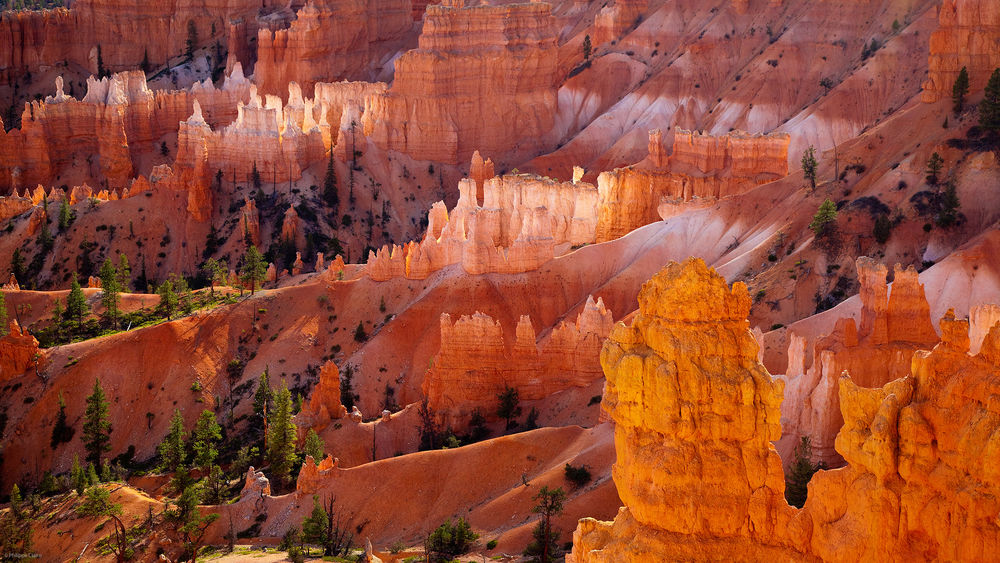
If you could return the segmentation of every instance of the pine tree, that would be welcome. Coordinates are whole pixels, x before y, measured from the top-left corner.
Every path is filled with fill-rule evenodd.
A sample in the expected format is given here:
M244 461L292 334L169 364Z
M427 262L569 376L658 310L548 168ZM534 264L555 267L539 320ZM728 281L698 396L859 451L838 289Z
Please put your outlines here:
M116 280L118 284L118 288L120 292L127 293L131 291L131 271L128 258L126 254L120 252L117 269Z
M100 380L96 378L92 393L86 400L85 421L83 427L82 439L87 453L86 459L95 465L100 465L102 453L110 451L110 438L111 426L108 415L108 404Z
M4 336L9 333L8 316L4 293L0 290L0 337Z
M76 491L78 495L82 495L89 484L86 473L83 467L81 467L78 456L74 455L73 463L70 473L70 481L72 486Z
M926 180L930 186L937 186L939 182L939 175L943 167L944 162L940 155L936 152L934 152L927 162L927 171Z
M812 189L816 189L817 168L818 164L815 155L815 150L813 146L809 146L803 154L801 161L802 168L805 179L809 180L811 185Z
M174 290L173 282L168 279L157 288L157 292L160 297L159 309L169 322L176 309L178 304L178 297Z
M77 278L75 271L72 278L70 291L67 297L66 308L64 314L67 319L76 321L78 325L82 324L84 317L90 313L90 310Z
M540 563L549 563L556 560L559 554L558 540L560 533L552 528L552 517L562 512L566 495L562 489L549 490L547 486L543 486L533 498L539 502L532 511L543 516L533 531L534 540L524 549L524 555L531 556L533 561Z
M266 279L267 267L264 262L263 256L259 252L256 246L251 245L244 257L244 261L240 273L241 281L245 284L250 284L252 296L258 285Z
M192 448L194 452L193 464L207 473L219 453L216 446L221 439L221 428L217 422L215 414L211 410L205 409L199 416L192 435Z
M589 34L585 36L583 43L583 54L585 60L589 60L592 53L592 43Z
M12 252L11 263L11 272L20 283L26 283L26 276L27 272L24 258L19 247Z
M520 415L522 411L519 401L518 390L507 385L504 390L497 394L497 415L505 420L506 424L505 429L510 430L514 425L514 419Z
M260 192L262 183L260 172L259 171L255 160L252 165L251 178L251 182L254 188L255 192Z
M807 436L803 436L799 444L794 450L794 459L787 478L785 494L787 502L791 505L800 508L804 505L807 497L807 485L819 467L812 463L811 439Z
M182 491L180 497L172 507L164 512L166 519L182 537L184 550L180 560L195 560L202 540L208 527L219 517L219 513L211 513L203 515L197 508L202 498L202 490L197 484L188 484Z
M962 67L959 74L954 83L952 96L953 102L953 110L956 116L964 110L965 98L969 91L970 83L968 72L966 67Z
M837 213L836 205L829 199L826 199L820 206L812 221L808 226L815 234L817 238L832 234L836 225Z
M100 483L100 481L93 463L88 463L86 468L87 488Z
M209 258L205 263L201 269L209 280L211 293L214 297L214 288L217 283L224 283L228 270L228 266L225 260L217 260L213 258Z
M273 393L270 387L269 380L269 371L267 367L260 376L254 398L254 414L258 417L260 425L265 426L272 410L273 400Z
M102 53L102 48L101 44L97 44L97 75L98 79L105 78L108 74L105 68Z
M23 517L22 506L22 498L19 486L15 483L12 487L9 501L11 510L16 519L20 519Z
M110 258L106 258L100 270L100 276L102 288L101 300L105 310L105 317L111 320L117 328L117 323L119 315L120 291L117 278L117 272Z
M303 450L305 454L312 457L317 464L324 458L325 452L325 445L322 439L312 428L307 433L304 444Z
M168 433L160 444L158 450L161 460L159 467L163 472L175 472L184 465L186 457L185 440L186 442L186 434L184 430L184 419L179 409L175 409L170 425Z
M301 525L303 540L308 543L322 545L326 544L326 533L329 520L329 516L324 508L319 501L318 495L313 495L313 508L311 514L303 520Z
M268 427L267 454L273 475L282 483L287 483L289 478L292 467L296 460L295 448L296 444L296 426L292 420L292 404L291 395L284 380L274 398L274 409Z
M324 200L332 210L335 217L338 214L339 206L339 198L337 182L336 171L334 164L333 150L331 149L328 164L324 180L324 189L323 196Z
M58 223L60 231L63 231L68 228L73 218L71 209L67 199L63 199L60 206L59 218Z
M995 132L1000 130L1000 67L993 72L985 90L985 95L979 107L979 123L985 129Z
M54 427L53 428L50 441L50 447L54 449L60 444L70 442L76 430L67 424L66 405L61 390L58 395L58 403L59 409Z
M196 25L194 20L189 20L187 27L187 38L185 42L186 43L185 54L187 61L191 61L193 58L195 48L196 49L198 41L198 34Z

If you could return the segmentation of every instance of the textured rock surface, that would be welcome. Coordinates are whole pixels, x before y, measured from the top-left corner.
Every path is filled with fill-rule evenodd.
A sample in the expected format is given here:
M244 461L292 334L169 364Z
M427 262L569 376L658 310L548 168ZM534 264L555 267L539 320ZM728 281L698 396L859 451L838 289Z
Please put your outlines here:
M885 266L867 257L857 259L857 267L862 305L860 328L852 318L841 319L832 333L817 340L811 352L811 368L805 369L806 342L792 337L789 349L789 369L783 377L786 383L782 415L783 437L777 444L784 460L790 460L792 451L802 435L811 437L815 461L821 461L832 467L843 465L843 460L834 446L834 441L843 424L840 406L839 382L843 371L850 372L853 383L861 387L878 388L909 373L911 360L915 350L932 348L939 340L931 321L929 306L915 270L896 267L890 295Z
M665 157L661 131L650 131L649 150L647 158L635 166L601 173L598 178L599 192L597 242L611 240L659 219L658 207L663 199L689 201L693 199L716 199L740 194L759 185L784 177L788 171L788 149L791 137L786 133L763 136L734 132L719 137L680 130L674 136L673 153L669 158Z
M408 0L351 0L347 1L311 0L296 13L296 17L288 29L272 30L264 28L259 30L257 40L257 61L254 71L255 81L264 94L284 95L289 82L296 82L308 91L318 82L334 82L347 78L358 78L370 64L382 58L378 43L397 38L412 28L411 5Z
M688 560L739 560L910 561L991 559L1000 545L999 501L993 493L999 476L990 460L1000 437L1000 418L992 401L1000 368L1000 324L989 331L977 356L969 356L969 323L950 312L941 321L942 342L932 350L914 353L910 372L875 389L858 386L848 374L841 377L838 391L844 424L835 444L848 466L816 474L810 482L808 500L801 511L784 504L780 462L770 442L780 430L775 418L781 390L756 360L757 348L743 320L751 300L741 282L730 288L697 259L671 265L648 283L640 295L640 311L631 326L617 325L601 354L608 381L603 405L615 421L617 461L613 474L625 506L612 524L583 519L574 534L572 562ZM868 295L885 295L875 286ZM921 322L912 326L916 335L922 330ZM880 316L867 315L877 327ZM865 274L877 278L877 266Z
M772 543L776 532L789 529L794 512L783 498L784 480L780 459L770 442L780 437L779 409L783 384L773 380L757 359L758 347L745 320L752 302L744 284L737 282L731 290L724 279L696 258L682 264L672 263L644 285L639 297L639 313L629 326L616 325L600 356L607 379L603 406L615 423L616 462L612 473L624 507L612 525L583 520L574 535L573 561L650 561L673 558L710 560L759 558L768 552L760 544Z
M331 420L343 418L347 415L346 409L341 403L340 374L336 364L331 361L323 365L319 373L319 381L312 391L298 418L300 426L312 428L324 428Z
M967 67L970 79L970 93L974 94L982 90L994 69L1000 66L1000 5L990 0L943 0L939 12L939 28L931 35L928 76L921 99L927 102L935 102L941 99L950 99L954 82L963 67Z
M152 91L147 86L145 76L141 71L122 72L100 80L88 78L86 95L79 101L63 93L63 80L56 80L56 95L25 105L20 128L0 133L0 189L20 189L38 184L51 185L58 179L78 182L91 181L119 191L127 187L138 170L138 163L143 156L157 152L164 137L178 131L178 124L194 113L198 116L197 125L208 128L210 124L227 123L236 117L236 104L249 98L251 86L238 67L226 79L222 87L217 89L209 82L181 91ZM189 137L193 134L182 127L179 136ZM179 138L179 143L189 142Z
M389 93L369 100L363 118L365 133L380 147L405 153L418 160L431 160L454 164L469 160L474 150L498 156L509 155L517 144L519 152L531 151L552 126L557 102L557 30L550 4L538 2L498 6L482 5L465 7L458 1L443 5L429 5L424 15L424 25L417 49L408 51L395 62L395 81Z
M0 20L0 41L9 48L0 51L0 84L4 84L28 71L70 63L84 68L93 74L97 73L97 46L102 45L102 57L105 68L112 72L136 68L146 59L152 67L162 65L170 58L185 53L189 22L193 22L199 39L197 46L208 45L217 40L224 42L225 21L255 17L259 10L285 4L284 0L170 0L163 2L129 2L118 0L76 0L70 9L6 12Z
M0 382L22 374L31 367L36 367L41 360L38 359L41 354L38 341L26 331L22 331L19 325L15 322L10 322L8 334L0 338Z
M485 181L483 206L476 205L476 183L468 178L459 183L460 196L457 205L449 214L441 201L435 204L429 212L429 223L424 240L390 248L384 245L378 252L371 252L366 267L367 274L372 280L383 281L396 277L424 279L431 273L451 264L461 263L464 270L471 274L496 273L517 273L534 270L554 257L556 246L562 244L579 245L593 242L597 220L596 213L597 191L591 184L555 181L528 175L505 175Z
M449 314L441 315L441 346L424 378L422 388L430 406L445 425L460 428L477 407L488 417L493 417L496 397L507 385L518 390L520 400L538 400L572 387L585 387L602 376L598 359L602 343L611 330L612 316L600 299L595 302L591 296L575 323L560 323L548 336L537 341L530 317L524 314L516 326L514 343L505 342L500 323L481 313L462 317L453 323Z

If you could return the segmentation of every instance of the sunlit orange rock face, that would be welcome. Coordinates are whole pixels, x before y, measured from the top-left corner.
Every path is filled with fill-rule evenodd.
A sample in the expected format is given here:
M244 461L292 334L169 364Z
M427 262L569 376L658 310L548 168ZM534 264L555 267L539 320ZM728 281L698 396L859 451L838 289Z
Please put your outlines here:
M16 322L11 322L7 334L0 338L0 382L22 374L31 367L35 365L41 352L38 341L26 331L22 330Z
M104 67L111 72L138 67L146 57L150 65L158 66L185 52L190 22L195 26L199 46L213 44L216 40L226 44L226 27L230 20L255 18L259 10L285 4L284 0L170 0L162 2L124 2L120 0L76 0L71 9L7 12L0 20L0 43L8 47L0 51L0 85L32 69L69 63L83 67L93 74L97 74L97 49L100 44Z
M807 353L804 341L792 336L789 349L789 365L786 375L785 401L782 410L783 437L777 447L787 461L801 436L811 436L815 460L835 467L843 464L843 460L834 447L834 441L843 423L838 389L841 373L848 371L854 383L861 387L876 388L908 374L914 351L931 348L940 340L932 324L929 307L916 271L912 267L905 270L896 265L890 294L885 266L867 257L856 260L862 305L860 328L851 317L839 320L833 332L816 341L812 355L812 365L807 371L804 367Z
M1000 4L991 0L943 0L939 12L939 28L931 35L928 76L922 95L924 101L933 102L950 97L955 80L963 66L968 69L970 80L970 93L982 90L994 69L1000 66Z
M673 154L666 158L660 130L650 131L648 157L634 166L601 173L598 178L599 200L597 242L613 240L639 227L660 219L657 210L662 199L691 200L721 198L741 194L758 185L784 177L788 172L788 148L791 140L789 134L754 135L738 132L717 136L679 130L674 135Z
M463 7L460 0L443 5L427 5L418 48L407 52L395 62L395 81L389 94L369 99L363 119L365 133L380 147L406 153L417 160L431 160L454 164L467 161L475 150L498 156L511 154L513 149L526 153L538 147L539 138L551 129L557 104L557 28L550 4L541 2L494 6L484 5Z
M330 82L357 77L370 62L379 57L376 43L396 37L411 29L412 21L410 0L342 1L319 0L309 2L297 12L296 17L288 29L275 30L263 29L258 30L258 58L254 69L255 81L264 94L286 95L288 83L294 81L310 92L317 82Z
M611 330L612 316L600 299L590 298L575 323L560 323L547 337L538 341L529 315L522 315L515 329L515 340L512 346L505 343L501 324L487 315L479 313L453 321L448 313L441 316L441 347L425 377L422 388L428 399L428 404L445 424L459 429L475 409L492 418L497 395L508 386L518 390L520 400L537 400L572 387L584 387L602 376L598 358L603 340Z
M840 380L839 395L844 424L835 444L848 466L816 474L810 482L808 500L801 511L784 503L781 463L771 443L781 431L777 419L782 388L756 360L757 347L744 320L751 301L744 285L738 282L731 288L697 258L680 265L672 263L645 285L639 297L640 311L630 326L618 325L605 345L601 361L608 379L603 406L616 423L617 462L612 473L624 506L613 523L582 519L574 535L572 562L691 560L794 560L861 561L990 560L1000 546L999 501L994 493L1000 474L990 459L1000 445L1000 409L993 402L1000 370L1000 324L988 333L977 356L969 355L969 324L950 313L941 321L942 343L914 355L910 374L872 390L856 385L846 373Z
M459 262L468 274L501 273L520 273L534 270L554 258L557 245L580 245L593 242L596 223L597 190L590 184L583 182L559 182L531 175L504 175L485 180L483 205L476 204L476 181L466 178L459 182L460 198L455 208L448 212L443 202L434 203L429 213L429 224L423 241L385 247L369 253L366 272L372 280L382 281L398 277L425 279L433 272Z
M223 86L217 89L209 81L195 84L190 90L176 91L149 90L143 71L122 72L100 80L91 77L87 82L87 92L81 101L65 94L61 77L56 82L56 95L25 105L20 128L0 133L0 193L10 188L24 188L42 184L49 186L64 181L66 177L96 181L111 189L122 189L128 186L137 172L135 163L141 156L157 152L162 138L178 130L178 123L191 116L197 103L202 109L197 113L206 126L228 123L236 117L236 105L249 99L251 87L240 67L225 79Z

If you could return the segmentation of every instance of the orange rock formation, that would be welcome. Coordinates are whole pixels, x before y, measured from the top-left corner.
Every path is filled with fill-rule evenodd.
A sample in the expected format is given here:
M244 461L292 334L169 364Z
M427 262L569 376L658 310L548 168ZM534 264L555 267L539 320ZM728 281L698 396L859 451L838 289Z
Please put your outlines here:
M197 46L209 45L218 40L224 42L225 25L228 21L255 17L260 10L286 3L276 0L179 0L168 2L124 2L117 0L76 0L70 9L39 10L6 12L0 20L0 41L7 47L0 54L0 85L6 84L30 70L71 64L85 68L92 74L98 73L98 46L102 47L101 58L106 69L111 72L138 68L144 59L153 67L163 65L169 59L186 52L189 22L193 22L198 38Z
M773 381L756 358L757 347L744 320L751 302L745 286L737 282L731 292L722 278L693 258L683 265L672 263L642 288L639 314L630 326L616 326L601 356L608 380L603 406L615 421L617 461L612 473L624 506L613 523L582 519L574 535L571 563L674 560L742 560L909 561L990 559L1000 545L1000 525L993 516L1000 504L991 492L997 485L996 472L988 460L1000 432L1000 417L989 400L1000 366L1000 324L989 331L978 356L969 356L969 324L950 313L941 321L943 343L914 355L910 374L874 390L858 386L845 374L839 382L840 404L845 424L835 443L848 466L814 475L804 509L796 510L785 504L780 460L770 443L780 432L777 419L782 383Z
M485 183L483 206L476 205L476 183L469 178L459 182L460 198L450 215L441 201L433 205L429 215L429 224L424 240L390 248L384 246L377 252L370 252L366 270L371 279L381 281L404 276L411 279L425 279L430 273L452 264L461 263L464 270L471 274L494 273L518 273L536 269L555 256L556 246L564 244L577 245L593 242L596 223L597 190L590 184L555 181L527 175L509 175L490 179Z
M970 92L976 92L984 88L993 70L1000 66L1000 5L989 0L944 0L939 10L939 27L931 36L928 75L921 98L926 102L935 102L941 99L950 98L955 80L963 66L968 69L970 80Z
M424 25L417 49L408 51L395 62L395 80L388 94L368 99L363 117L364 133L382 148L403 152L418 160L430 160L454 164L468 160L476 149L495 155L509 155L517 144L519 152L528 152L537 147L541 136L551 130L557 102L557 28L550 4L539 2L499 5L462 6L462 0L455 0L445 4L428 6L424 15Z
M688 201L694 198L721 198L740 194L758 185L784 177L788 171L788 148L791 140L788 134L757 135L735 132L719 137L680 130L674 134L673 155L665 157L661 131L653 129L650 133L648 157L635 166L601 173L597 179L600 197L596 238L598 242L611 240L659 219L658 208L662 199L669 198Z
M178 123L197 110L200 121L207 128L209 123L229 123L236 115L236 104L249 98L251 86L239 67L227 77L222 89L217 89L209 82L181 91L151 91L147 86L144 73L140 71L123 72L100 80L88 78L86 95L80 101L64 94L62 78L56 79L56 94L46 98L44 102L33 102L25 105L20 128L0 133L0 190L22 188L38 184L51 185L60 177L99 181L110 188L120 190L128 186L136 172L139 157L157 152L162 138L178 129ZM79 166L81 161L91 162L88 167Z
M929 306L915 270L896 267L891 295L886 280L887 268L866 256L856 260L862 305L860 328L851 317L839 320L833 333L817 340L811 355L811 366L806 370L806 342L793 334L790 340L784 404L782 411L783 436L777 447L785 460L791 459L791 453L801 436L810 436L815 459L833 467L842 465L843 461L834 447L835 439L843 424L839 403L839 383L841 374L847 370L856 386L878 388L909 373L912 355L919 349L929 349L940 341L931 321Z
M312 391L302 411L298 416L298 420L303 427L316 428L324 428L331 420L343 418L348 414L341 402L340 377L338 368L334 362L330 361L323 365L320 370L318 383Z
M11 321L8 333L0 338L0 382L22 374L30 367L37 367L41 353L38 341L26 331L22 331L17 322Z
M572 387L585 387L601 376L598 358L603 340L611 331L612 317L600 298L595 302L591 296L574 324L564 322L555 327L549 335L536 343L536 335L529 315L522 315L516 327L514 345L506 346L500 323L481 313L462 317L453 323L449 314L441 315L441 347L424 378L422 390L442 423L460 428L475 409L480 409L488 417L492 416L496 396L507 386L517 389L521 400L537 400Z
M408 0L349 1L313 0L297 11L295 19L287 29L273 30L263 28L258 31L255 81L263 93L283 95L289 82L296 82L309 91L317 82L333 82L356 77L372 62L381 58L376 43L399 37L412 27L411 5Z

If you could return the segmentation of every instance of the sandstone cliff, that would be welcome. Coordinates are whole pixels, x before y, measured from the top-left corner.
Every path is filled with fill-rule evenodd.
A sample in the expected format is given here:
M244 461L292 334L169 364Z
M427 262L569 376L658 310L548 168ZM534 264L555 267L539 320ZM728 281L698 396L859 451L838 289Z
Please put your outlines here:
M226 79L222 88L217 89L209 82L181 91L152 91L147 86L144 73L140 71L123 72L100 80L91 77L87 82L87 94L79 101L65 94L62 79L57 77L55 95L25 105L20 128L0 133L0 191L43 184L47 186L60 183L89 181L119 191L127 186L138 171L138 161L158 151L163 138L177 131L178 123L194 113L196 103L204 109L198 112L204 125L226 123L236 117L236 104L249 98L251 86L238 66Z
M101 56L105 69L111 72L135 69L145 60L153 67L165 64L168 60L186 52L189 25L193 25L198 37L197 46L209 45L217 41L226 42L224 37L229 21L256 17L258 11L285 4L284 0L170 0L163 2L124 2L117 0L76 0L70 9L6 12L0 18L0 42L9 48L0 51L0 86L12 82L26 73L49 67L72 64L86 69L92 74L98 74L98 47L102 45Z
M765 547L777 532L788 527L794 514L783 498L784 482L780 459L770 443L780 436L779 409L783 384L774 381L757 359L758 347L745 320L752 302L744 284L738 281L730 290L724 279L696 258L682 264L672 263L644 285L639 295L639 313L629 326L616 325L600 356L607 379L603 407L615 423L616 462L613 469L614 482L625 505L613 524L584 519L574 534L574 562L649 561L664 559L749 560L778 555L786 560L792 552Z
M529 175L507 175L486 180L484 188L484 202L482 206L476 205L476 183L468 178L459 183L460 196L457 205L449 214L441 201L435 204L429 212L429 223L424 240L390 248L384 246L377 252L371 252L366 267L367 274L373 280L382 281L397 277L424 279L433 272L452 264L461 263L464 270L471 274L494 273L518 273L533 270L555 257L557 245L580 245L593 242L597 220L596 213L597 191L591 184L556 181Z
M673 153L667 158L661 131L654 130L649 133L648 157L634 166L601 173L598 178L599 191L597 241L601 242L617 238L639 227L659 219L658 208L662 200L716 199L741 194L758 185L782 178L788 173L788 150L791 138L788 134L754 135L738 132L717 136L679 130L674 134Z
M382 58L378 43L397 38L412 28L411 3L407 0L353 0L347 1L311 0L296 13L295 19L286 30L259 29L257 41L257 61L254 71L255 81L263 93L281 95L285 93L289 82L296 82L308 91L318 82L335 82L345 78L365 77L363 70Z
M10 322L8 333L0 338L0 383L23 374L30 368L37 368L45 360L37 340L25 330L23 331L17 322Z
M963 67L967 68L970 80L970 93L974 95L983 89L994 69L1000 66L1000 5L989 0L944 0L939 10L939 28L931 35L927 82L923 85L922 99L927 103L950 98L955 80Z
M784 404L782 410L783 435L777 447L785 460L791 460L791 453L801 436L810 436L815 458L833 468L844 463L834 447L834 441L843 424L840 406L839 381L843 371L848 371L854 384L868 388L878 388L909 373L911 360L915 350L932 348L939 340L931 321L929 306L916 272L911 268L904 270L897 265L890 295L886 267L864 256L856 260L862 305L859 327L852 317L839 320L832 334L817 339L810 355L805 341L793 335L790 341Z
M693 560L762 560L884 561L991 560L1000 542L1000 526L994 516L1000 505L991 491L997 487L997 474L990 460L1000 433L1000 418L990 400L1000 368L1000 324L988 333L977 356L969 356L969 323L949 312L941 321L942 343L914 355L909 374L872 390L855 384L847 373L840 377L839 395L844 424L835 444L848 466L814 475L804 509L796 510L784 503L780 461L770 443L780 431L776 418L781 388L756 360L757 348L743 320L751 301L741 282L730 291L724 280L694 258L683 265L671 264L642 288L639 314L630 326L617 325L601 356L608 381L603 405L615 421L617 461L612 475L625 506L612 524L582 519L574 535L571 563L676 559ZM867 312L863 317L869 339L888 338L894 304L885 309L888 318ZM921 322L911 327L917 337L927 328ZM867 298L885 294L876 285Z
M611 330L612 316L599 298L596 302L590 297L575 323L559 323L547 337L536 342L536 334L529 315L522 315L516 327L514 343L505 342L500 323L481 313L462 317L453 323L449 314L441 315L441 346L424 378L422 390L441 423L457 429L463 427L474 410L478 409L489 418L494 417L496 397L507 385L518 390L520 400L538 400L572 387L585 387L601 376L598 358L602 342Z
M557 28L550 4L538 2L501 5L462 6L462 0L427 6L418 48L407 52L395 61L395 80L388 94L368 99L363 116L364 133L382 148L406 153L416 160L430 160L453 164L468 160L475 149L505 158L515 150L523 154L537 148L541 137L551 129L557 103Z

